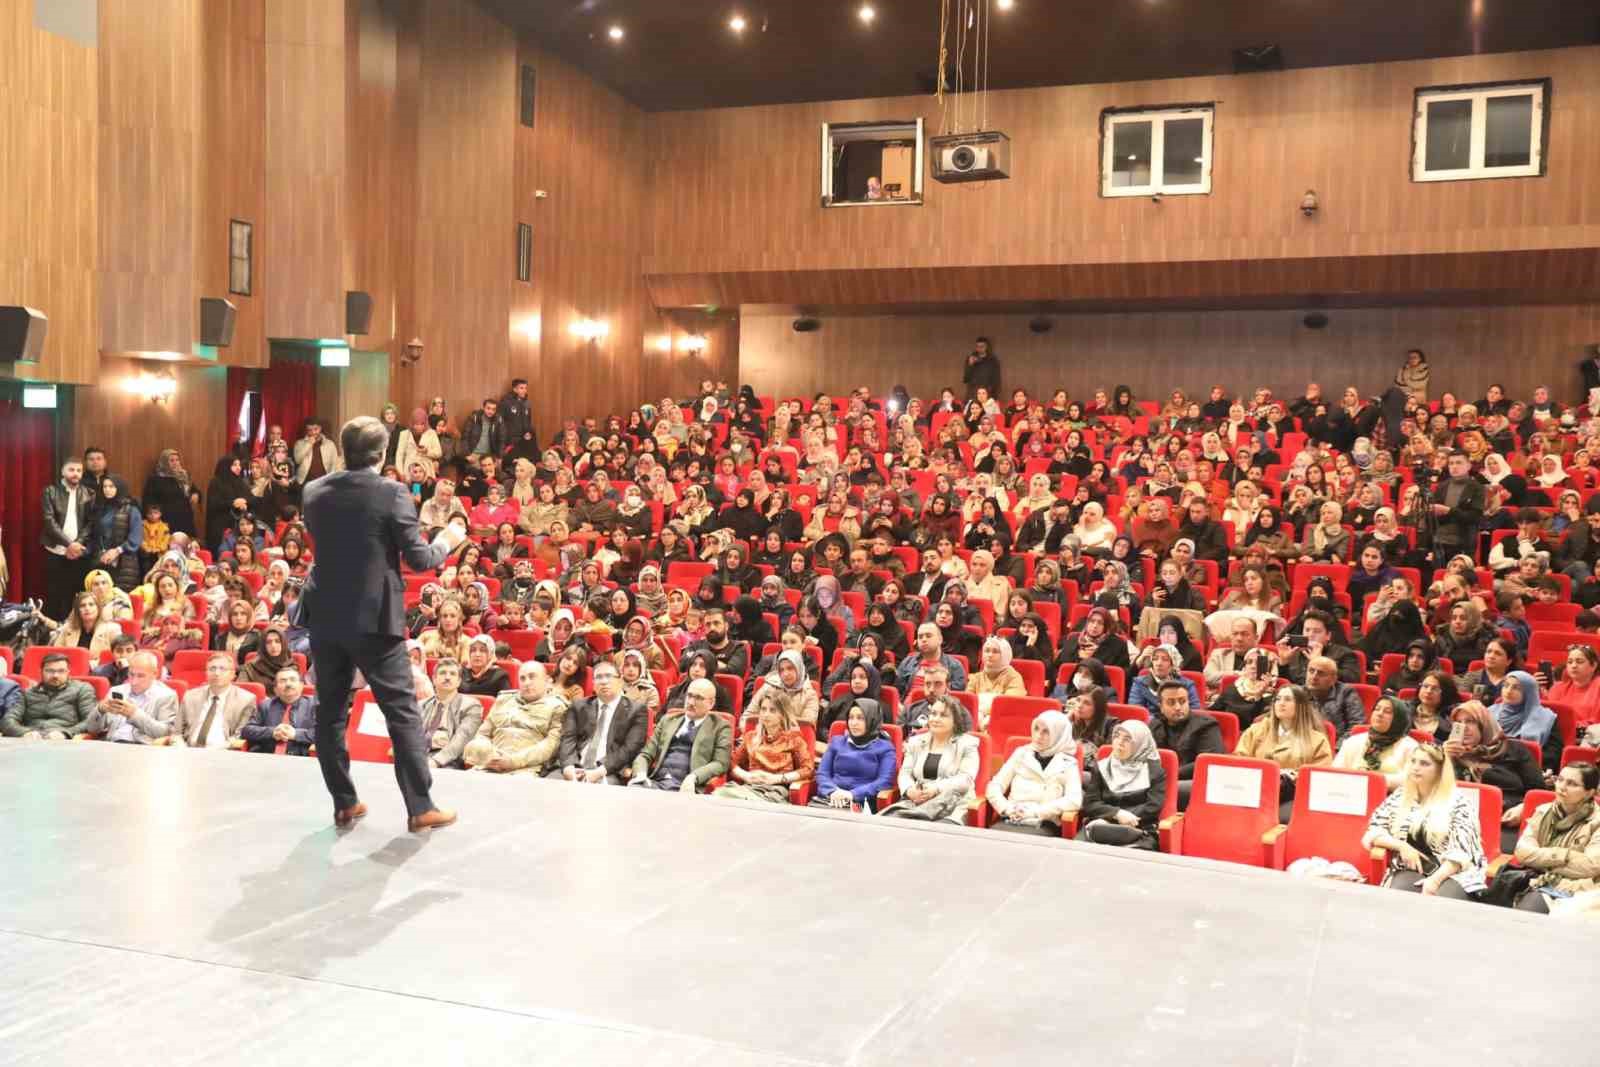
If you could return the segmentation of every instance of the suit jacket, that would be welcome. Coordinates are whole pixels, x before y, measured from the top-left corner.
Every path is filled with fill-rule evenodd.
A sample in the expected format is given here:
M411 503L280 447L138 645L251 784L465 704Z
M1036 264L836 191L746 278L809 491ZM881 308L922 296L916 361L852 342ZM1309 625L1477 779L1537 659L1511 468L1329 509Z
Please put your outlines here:
M728 772L731 765L732 743L732 730L727 720L713 713L709 714L696 733L690 755L690 772L699 791L712 779ZM636 782L655 773L663 762L671 742L686 716L680 711L665 715L658 724L654 733L632 763L632 781Z
M402 558L413 570L424 571L439 567L447 553L443 544L429 546L419 535L416 510L404 485L382 479L376 472L366 469L332 473L306 486L303 499L303 516L317 549L316 561L306 582L300 604L301 622L317 638L339 641L367 635L406 636L404 586L399 569Z
M252 693L237 686L230 686L219 705L219 713L222 718L226 740L230 743L241 738L241 729L256 711L255 697ZM187 744L194 745L199 731L204 722L210 699L209 687L201 686L186 693L179 705L176 727L176 731Z
M424 739L432 750L437 734L446 734L442 744L430 754L441 766L452 766L460 761L466 746L478 733L486 710L482 702L475 696L468 694L459 694L452 705L445 707L434 736L427 735L426 728L438 711L441 700L436 694L421 705L421 721L425 732Z
M179 708L176 693L162 683L154 682L144 706L127 719L134 732L134 741L141 744L170 735L175 732ZM103 705L97 705L83 728L87 733L108 734L120 724L123 718L103 710Z
M609 728L606 753L602 761L606 774L619 777L631 766L644 748L647 736L648 714L645 706L624 696L620 697ZM600 698L596 696L579 701L570 708L560 744L558 762L561 768L580 766L583 754L598 727L601 708Z
M1456 505L1437 519L1435 538L1437 544L1465 546L1470 550L1474 543L1478 524L1483 515L1486 505L1486 492L1484 483L1469 476ZM1446 481L1441 481L1434 486L1432 498L1433 503L1443 503L1446 490Z

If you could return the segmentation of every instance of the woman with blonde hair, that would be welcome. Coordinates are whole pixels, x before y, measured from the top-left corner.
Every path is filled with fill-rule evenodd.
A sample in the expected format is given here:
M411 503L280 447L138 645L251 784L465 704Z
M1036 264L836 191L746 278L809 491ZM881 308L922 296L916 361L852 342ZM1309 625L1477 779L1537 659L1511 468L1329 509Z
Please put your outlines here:
M1297 684L1278 689L1271 707L1271 714L1261 716L1240 736L1234 755L1273 761L1280 769L1280 822L1287 823L1292 810L1295 784L1300 767L1331 764L1333 753L1329 735L1308 690Z
M719 789L715 795L724 799L735 799L787 804L791 785L811 780L814 773L816 756L801 730L794 701L787 693L768 685L754 700L754 729L743 733L733 752L730 775L734 782Z
M1322 503L1318 513L1318 522L1310 528L1302 544L1300 563L1320 562L1341 563L1351 558L1351 534L1343 528L1343 510L1337 502L1330 500Z
M1485 888L1486 864L1476 806L1466 790L1458 789L1452 764L1438 744L1429 742L1418 745L1407 760L1404 783L1387 797L1372 814L1362 847L1387 849L1389 856L1383 884L1388 888L1459 900L1475 899Z

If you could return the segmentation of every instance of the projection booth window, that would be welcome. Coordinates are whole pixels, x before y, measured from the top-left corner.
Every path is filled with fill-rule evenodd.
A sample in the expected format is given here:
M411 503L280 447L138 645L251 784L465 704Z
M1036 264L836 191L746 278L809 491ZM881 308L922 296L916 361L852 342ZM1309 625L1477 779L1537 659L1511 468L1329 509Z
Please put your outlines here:
M821 147L821 199L822 207L915 205L923 202L923 121L919 120L822 124Z

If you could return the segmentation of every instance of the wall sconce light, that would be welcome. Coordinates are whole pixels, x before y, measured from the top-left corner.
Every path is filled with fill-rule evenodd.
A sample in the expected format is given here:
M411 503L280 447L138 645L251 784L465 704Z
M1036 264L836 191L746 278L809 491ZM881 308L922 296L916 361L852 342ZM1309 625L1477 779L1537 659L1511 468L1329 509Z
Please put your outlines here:
M653 343L654 347L663 354L670 354L673 348L673 343L670 334L663 334L657 337Z
M578 337L583 340L592 342L603 338L609 333L609 327L603 320L581 319L572 326L572 332Z
M689 334L680 339L679 347L682 352L698 355L703 352L708 344L707 338L702 334Z
M409 367L419 362L423 358L424 344L420 338L414 337L411 341L405 344L399 358L401 368Z
M1319 209L1319 199L1314 190L1308 189L1304 195L1299 205L1301 213L1308 218L1313 217Z
M163 403L173 398L177 390L177 382L174 375L168 374L142 374L136 377L127 379L123 382L123 389L130 394L158 403Z

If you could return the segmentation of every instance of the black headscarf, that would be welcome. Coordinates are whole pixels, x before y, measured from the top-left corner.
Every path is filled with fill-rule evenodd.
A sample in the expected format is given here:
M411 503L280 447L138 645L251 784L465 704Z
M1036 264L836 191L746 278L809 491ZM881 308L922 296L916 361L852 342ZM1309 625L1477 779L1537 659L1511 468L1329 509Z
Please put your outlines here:
M866 748L881 736L883 717L882 706L878 700L862 697L855 699L851 706L862 711L865 722L864 736L859 739L850 733L848 725L848 708L845 714L846 729L845 736L848 744L858 748Z
M614 629L620 632L637 613L637 598L634 592L626 585L619 585L616 589L606 594L607 609L605 615L605 621ZM610 599L618 591L624 593L627 599L627 608L619 614L610 608Z
M1359 647L1370 660L1376 660L1389 653L1404 653L1420 641L1427 650L1428 659L1423 670L1431 669L1436 654L1431 643L1427 641L1427 635L1418 607L1411 600L1398 600L1362 639Z
M1412 710L1410 703L1395 696L1386 695L1380 699L1389 701L1393 709L1390 728L1382 732L1375 729L1370 730L1364 757L1364 763L1368 770L1380 771L1383 755L1394 745L1406 737L1410 729Z
M1174 644L1181 656L1181 662L1175 665L1176 670L1199 670L1203 663L1199 650L1194 644L1181 618L1175 615L1162 616L1157 631L1170 625L1175 628L1177 636Z
M748 594L741 594L730 607L733 621L730 631L731 639L749 642L752 648L759 651L762 646L777 639L763 616L764 610L759 600Z

